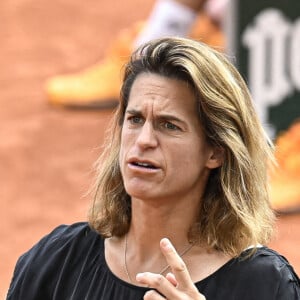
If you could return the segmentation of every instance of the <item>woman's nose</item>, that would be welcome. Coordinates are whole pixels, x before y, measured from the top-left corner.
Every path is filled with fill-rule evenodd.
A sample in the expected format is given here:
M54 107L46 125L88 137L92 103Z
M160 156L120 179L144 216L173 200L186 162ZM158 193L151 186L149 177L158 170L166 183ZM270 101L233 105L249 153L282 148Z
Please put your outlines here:
M145 122L141 128L140 130L136 141L139 146L143 148L151 148L156 147L158 143L157 138L156 132L154 127L153 126L150 122Z

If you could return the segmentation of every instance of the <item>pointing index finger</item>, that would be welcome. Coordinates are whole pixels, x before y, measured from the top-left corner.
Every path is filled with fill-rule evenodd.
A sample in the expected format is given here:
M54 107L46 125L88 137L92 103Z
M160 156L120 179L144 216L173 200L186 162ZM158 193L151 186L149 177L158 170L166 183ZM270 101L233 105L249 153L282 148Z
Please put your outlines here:
M181 286L181 288L187 288L192 286L190 285L194 286L186 265L168 238L164 238L160 241L160 245L163 253L173 273L174 274L179 286Z

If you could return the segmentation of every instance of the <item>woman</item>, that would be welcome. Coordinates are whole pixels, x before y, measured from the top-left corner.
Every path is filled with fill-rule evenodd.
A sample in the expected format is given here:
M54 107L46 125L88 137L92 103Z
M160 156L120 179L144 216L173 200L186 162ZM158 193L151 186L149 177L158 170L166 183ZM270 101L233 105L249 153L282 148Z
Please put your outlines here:
M19 259L7 299L204 299L210 300L239 299L247 300L258 299L300 299L299 279L286 259L265 246L272 234L274 216L269 205L267 187L267 168L273 160L271 142L267 139L255 113L247 87L234 67L219 53L200 43L186 39L168 38L148 43L134 54L126 67L121 94L121 101L114 120L113 131L100 160L94 201L90 214L89 225L82 223L69 226L60 226Z

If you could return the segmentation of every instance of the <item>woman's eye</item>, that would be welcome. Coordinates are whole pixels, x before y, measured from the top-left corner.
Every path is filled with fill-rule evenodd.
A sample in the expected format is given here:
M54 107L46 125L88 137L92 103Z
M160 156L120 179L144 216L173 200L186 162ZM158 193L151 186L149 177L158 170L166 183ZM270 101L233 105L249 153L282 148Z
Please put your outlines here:
M133 116L129 117L129 122L132 124L138 124L142 123L142 118L138 116Z
M164 125L165 128L169 130L179 130L180 128L174 124L169 122L165 122Z

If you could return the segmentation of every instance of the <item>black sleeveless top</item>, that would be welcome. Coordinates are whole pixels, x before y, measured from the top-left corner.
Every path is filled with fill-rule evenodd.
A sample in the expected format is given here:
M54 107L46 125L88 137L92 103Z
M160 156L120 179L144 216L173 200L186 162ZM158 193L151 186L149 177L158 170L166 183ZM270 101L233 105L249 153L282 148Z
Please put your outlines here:
M64 225L57 227L53 232L46 236L30 250L19 258L7 296L7 300L72 300L96 299L101 300L140 300L148 289L130 284L118 278L111 272L106 263L104 253L104 239L89 227L87 223L77 223L70 226ZM300 283L299 279L285 258L267 247L262 247L250 258L245 259L236 258L231 260L211 275L195 284L200 292L209 300L300 300Z

